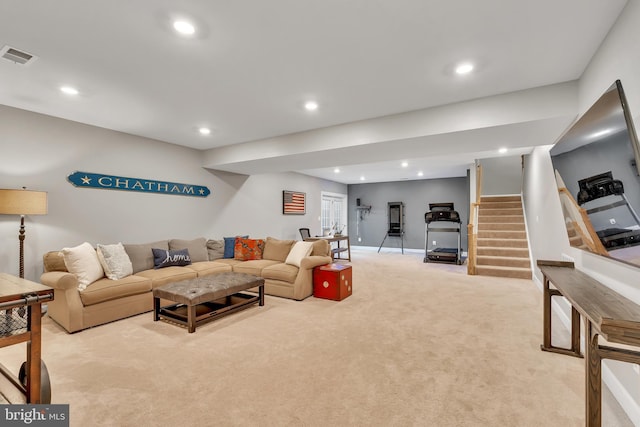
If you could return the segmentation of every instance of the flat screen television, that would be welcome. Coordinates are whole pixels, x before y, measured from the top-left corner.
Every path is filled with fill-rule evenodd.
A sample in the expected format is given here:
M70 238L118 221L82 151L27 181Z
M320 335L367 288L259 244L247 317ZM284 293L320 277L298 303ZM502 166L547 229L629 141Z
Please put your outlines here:
M591 107L569 127L550 151L570 242L572 246L635 265L640 266L640 182L640 146L621 81L617 80Z

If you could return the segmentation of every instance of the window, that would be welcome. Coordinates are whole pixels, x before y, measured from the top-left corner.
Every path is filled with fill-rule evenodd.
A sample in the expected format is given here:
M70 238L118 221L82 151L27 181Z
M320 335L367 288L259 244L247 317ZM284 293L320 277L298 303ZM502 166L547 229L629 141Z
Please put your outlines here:
M347 234L347 195L343 194L325 192L321 192L321 219L322 235L333 234L340 232L343 234Z

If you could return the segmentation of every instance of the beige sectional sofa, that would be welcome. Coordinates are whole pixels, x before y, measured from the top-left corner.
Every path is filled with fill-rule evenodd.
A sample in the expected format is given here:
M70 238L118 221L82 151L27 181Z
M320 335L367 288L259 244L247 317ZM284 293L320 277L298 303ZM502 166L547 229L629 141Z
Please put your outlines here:
M243 272L263 277L265 281L265 294L299 300L313 295L313 268L332 262L329 244L323 240L314 242L310 254L291 260L288 255L299 255L301 245L296 246L296 240L283 240L267 237L263 242L259 259L223 258L216 249L221 242L202 238L190 240L172 239L143 244L123 245L131 265L129 274L115 280L103 276L89 284L72 263L71 268L76 274L68 272L69 259L65 250L49 252L44 255L44 272L41 277L42 284L53 287L55 291L55 299L48 304L48 315L70 333L153 310L152 288L169 283L224 272ZM168 251L187 250L190 256L190 265L155 268L153 249Z

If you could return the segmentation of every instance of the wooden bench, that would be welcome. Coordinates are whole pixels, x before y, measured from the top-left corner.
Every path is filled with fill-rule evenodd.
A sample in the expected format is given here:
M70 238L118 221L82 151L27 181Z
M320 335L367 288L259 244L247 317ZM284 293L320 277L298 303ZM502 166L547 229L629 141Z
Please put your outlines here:
M572 262L538 260L537 264L544 276L543 337L542 350L580 357L580 316L584 318L585 330L585 365L586 385L585 389L586 413L586 425L590 427L601 427L601 360L608 359L631 363L640 364L640 351L623 348L601 345L597 342L600 335L608 342L640 347L640 306L575 268ZM551 300L553 296L564 296L572 306L571 325L571 341L570 348L555 347L551 343Z

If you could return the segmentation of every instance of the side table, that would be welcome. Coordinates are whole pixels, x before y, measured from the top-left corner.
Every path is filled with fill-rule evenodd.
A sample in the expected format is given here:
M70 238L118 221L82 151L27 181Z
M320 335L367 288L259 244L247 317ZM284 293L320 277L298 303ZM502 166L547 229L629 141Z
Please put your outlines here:
M0 383L2 387L0 394L7 403L21 403L46 404L50 403L50 388L48 374L45 366L41 359L41 303L54 300L54 289L49 287L4 273L0 273L0 348L25 342L27 343L26 360L17 378L0 364Z
M348 264L343 264L333 263L314 268L313 276L314 292L314 297L340 301L352 295L352 266Z

